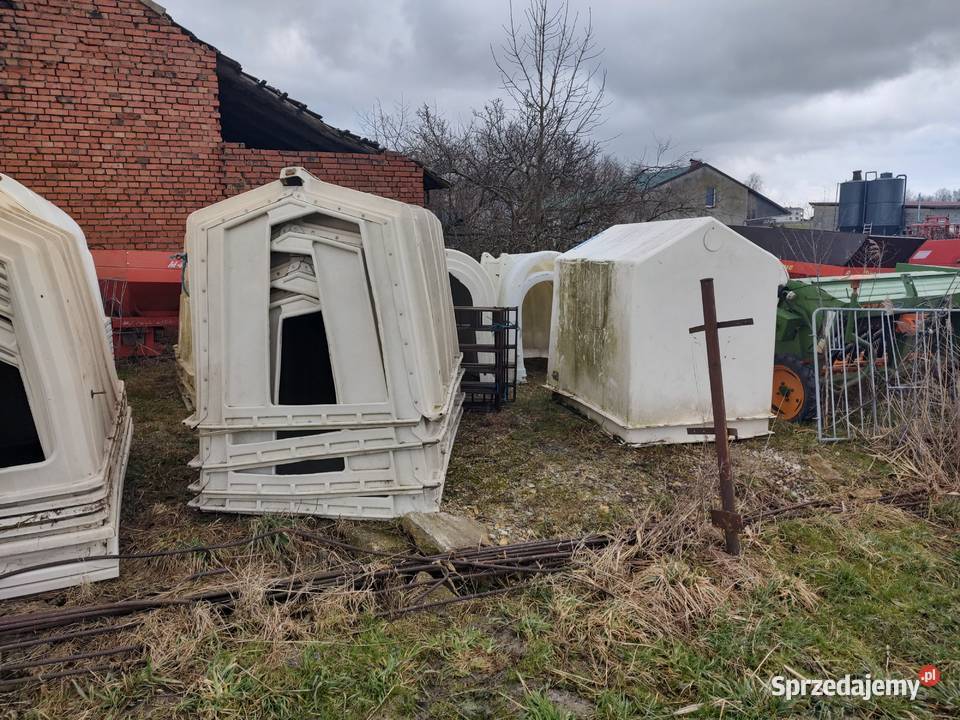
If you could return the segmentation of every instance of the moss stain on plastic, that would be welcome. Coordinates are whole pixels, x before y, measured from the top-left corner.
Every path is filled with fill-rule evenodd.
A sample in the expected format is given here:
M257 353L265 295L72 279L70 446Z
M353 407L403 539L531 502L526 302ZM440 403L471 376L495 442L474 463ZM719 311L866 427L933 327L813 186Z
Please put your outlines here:
M561 357L559 387L565 390L575 390L586 384L597 384L603 386L606 377L605 366L606 359L615 355L616 334L613 328L608 326L613 279L614 265L611 261L601 262L576 261L565 264L559 275L560 306L564 309L559 319L558 352Z

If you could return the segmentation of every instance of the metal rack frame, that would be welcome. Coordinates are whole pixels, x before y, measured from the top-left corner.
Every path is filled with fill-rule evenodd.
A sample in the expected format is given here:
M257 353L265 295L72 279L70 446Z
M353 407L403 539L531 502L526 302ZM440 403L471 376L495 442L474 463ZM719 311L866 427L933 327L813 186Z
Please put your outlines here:
M464 408L477 411L490 412L498 411L504 403L512 402L516 399L518 307L470 306L454 306L460 349L464 356L462 364L464 375L460 388L464 395Z

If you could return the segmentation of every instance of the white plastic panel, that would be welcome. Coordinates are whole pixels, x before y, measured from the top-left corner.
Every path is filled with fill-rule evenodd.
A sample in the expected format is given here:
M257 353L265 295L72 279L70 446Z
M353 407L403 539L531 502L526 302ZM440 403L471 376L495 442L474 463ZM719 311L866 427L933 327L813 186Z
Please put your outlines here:
M225 404L236 408L269 404L269 345L267 311L269 303L270 234L267 216L262 215L222 230L222 268L220 277L230 280L222 284L222 302L219 306L223 315L223 363L226 370L225 385Z
M526 382L526 368L521 359L548 357L552 309L552 285L554 278L554 265L559 253L551 250L531 253L517 254L502 254L496 258L485 252L481 258L481 265L496 288L496 304L502 306L517 307L519 328L518 339L518 382ZM532 327L526 328L525 317L532 320Z

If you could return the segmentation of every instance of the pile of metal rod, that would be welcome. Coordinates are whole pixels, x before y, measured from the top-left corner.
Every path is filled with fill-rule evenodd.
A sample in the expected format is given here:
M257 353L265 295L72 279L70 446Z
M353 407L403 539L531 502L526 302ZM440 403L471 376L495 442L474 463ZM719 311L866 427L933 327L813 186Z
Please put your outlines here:
M894 507L926 518L930 513L931 499L931 495L928 489L924 488L897 492L881 496L876 502Z
M390 618L490 596L521 587L530 578L568 568L576 552L598 551L616 542L631 544L642 542L653 550L666 539L666 522L616 535L594 534L575 538L532 541L496 547L483 547L427 556L380 552L357 547L325 535L296 528L280 528L235 542L122 556L128 560L210 552L221 549L237 547L280 535L295 537L329 548L337 557L346 552L353 557L333 568L296 573L274 579L265 587L264 598L279 603L316 593L340 590L367 591L374 599L377 616ZM227 613L244 588L241 583L189 593L163 592L139 598L0 617L0 692L27 684L95 672L116 670L143 662L143 648L131 642L69 654L56 648L136 628L138 619L116 623L117 619L168 607L187 606L202 602L214 604ZM744 515L744 524L820 512L842 512L852 505L818 499ZM930 495L924 488L885 495L872 501L919 513L929 507ZM94 659L105 659L106 663L45 671L54 666L66 666ZM216 568L189 576L188 580L217 573L227 568ZM444 587L450 591L442 599L430 600L435 590ZM47 655L33 656L34 649L46 646Z
M382 558L380 563L349 562L336 569L299 573L275 579L265 589L266 600L285 601L309 594L333 590L366 590L376 597L379 617L392 617L503 593L534 576L557 571L568 565L573 554L581 550L602 548L616 539L612 536L598 535L464 550L428 556L381 553L353 546L328 537L295 528L283 528L236 543L125 556L130 559L200 552L247 543L273 535L287 535L305 538L336 550ZM0 623L0 658L0 690L19 686L23 684L119 668L118 664L43 672L43 668L97 658L124 657L124 664L130 664L130 657L142 653L142 647L130 643L66 656L55 649L75 641L127 630L137 625L137 620L117 625L108 621L157 609L207 602L228 610L244 588L238 584L186 594L160 593L142 598L1 617ZM7 662L10 653L20 653L44 645L50 654ZM439 587L447 587L452 593L440 600L430 601L430 595ZM80 629L46 636L42 633L70 626Z

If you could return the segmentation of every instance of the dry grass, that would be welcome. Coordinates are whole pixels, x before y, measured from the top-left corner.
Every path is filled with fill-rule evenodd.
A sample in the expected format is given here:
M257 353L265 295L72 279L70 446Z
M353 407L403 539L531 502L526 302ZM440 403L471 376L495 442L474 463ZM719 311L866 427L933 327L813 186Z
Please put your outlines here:
M960 352L952 316L934 311L917 313L913 335L897 335L897 346L891 346L883 372L875 378L864 370L864 390L858 379L856 387L862 406L850 405L850 432L862 442L872 447L876 457L891 468L893 479L904 485L914 487L923 482L933 494L960 491ZM830 385L827 394L847 391ZM835 402L844 407L839 397Z
M693 715L765 718L777 714L761 687L769 668L787 663L809 673L877 666L885 654L906 668L917 658L950 656L951 609L959 596L948 561L956 546L900 510L880 508L753 528L744 535L745 557L733 560L719 550L719 532L708 525L707 512L716 502L716 465L712 446L629 448L552 401L534 379L520 391L520 402L496 416L469 416L461 430L447 482L445 508L477 516L511 540L643 527L639 535L596 552L578 552L569 572L543 577L517 593L386 622L370 613L385 606L369 591L342 590L302 595L283 603L266 598L271 577L343 566L351 557L303 538L274 537L250 546L123 564L121 580L11 604L6 612L136 596L155 588L197 589L239 585L244 589L232 611L206 604L154 611L137 628L70 647L73 651L131 643L143 644L147 667L121 676L52 684L10 700L10 716L94 718L565 717L564 698L585 702L599 719L659 717L698 703ZM182 466L196 448L176 424L182 414L168 370L160 364L129 379L139 428L124 505L123 547L145 551L231 541L290 523L335 536L351 530L350 524L303 519L201 515L190 510ZM896 486L889 466L854 447L819 447L809 429L778 425L774 436L732 445L740 508L749 513L815 497L847 498L868 488L873 495ZM935 630L898 635L920 613ZM382 522L378 532L404 543L394 525ZM859 617L873 617L882 630L866 630ZM228 572L187 580L194 573L220 568Z
M925 482L931 491L936 493L960 491L960 385L955 374L945 378L933 374L928 383L888 400L892 416L891 428L874 441L877 454L894 469L897 477L906 483L914 484L919 480Z
M764 554L765 546L758 538L747 536L747 551L743 557L733 558L716 547L711 529L704 523L700 505L691 501L628 541L616 542L598 551L585 551L575 554L570 572L542 579L538 586L548 594L547 609L551 619L550 643L561 651L589 658L590 676L601 684L614 673L627 650L671 639L693 641L697 630L720 610L738 607L750 593L766 587L780 603L813 611L819 600L816 592L801 579L782 571Z

